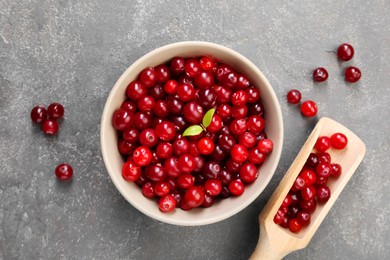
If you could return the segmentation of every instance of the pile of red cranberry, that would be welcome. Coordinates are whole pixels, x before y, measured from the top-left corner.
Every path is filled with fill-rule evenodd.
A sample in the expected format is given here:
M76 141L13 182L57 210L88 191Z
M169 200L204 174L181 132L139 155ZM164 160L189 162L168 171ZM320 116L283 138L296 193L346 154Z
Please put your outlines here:
M127 98L118 110L114 112L112 120L113 126L119 131L118 148L125 160L122 171L123 179L134 182L142 189L142 194L148 198L157 198L160 211L169 212L178 207L184 210L200 207L210 207L216 199L226 198L232 195L239 196L244 192L245 184L252 183L257 177L258 169L273 148L273 144L264 131L265 123L263 118L264 108L261 102L259 89L252 85L246 76L238 73L226 64L218 63L209 57L187 58L175 57L166 64L144 69L136 80L129 84L126 91ZM183 136L184 130L199 125L200 132L187 131ZM209 125L202 123L209 112L211 116Z
M329 199L331 195L331 191L327 185L329 177L338 178L342 172L342 166L336 163L331 163L331 158L330 154L326 152L331 146L334 149L341 150L345 148L348 142L347 137L341 133L335 133L331 137L323 136L319 137L314 147L317 153L311 153L308 158L303 168L295 181L288 194L283 201L274 218L274 222L284 228L288 229L292 232L297 233L305 226L310 224L311 213L315 211L317 203L326 203Z

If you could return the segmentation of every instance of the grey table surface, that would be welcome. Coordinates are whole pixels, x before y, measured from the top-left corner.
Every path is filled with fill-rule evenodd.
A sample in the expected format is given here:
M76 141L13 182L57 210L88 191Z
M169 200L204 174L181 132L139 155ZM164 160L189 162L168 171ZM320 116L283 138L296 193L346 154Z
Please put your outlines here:
M247 259L254 249L259 235L257 216L290 165L319 117L328 116L344 124L358 134L367 144L366 157L322 224L307 248L290 254L285 259L390 259L389 149L390 117L389 101L390 63L390 4L389 0L375 1L179 1L152 1L0 0L0 259ZM248 57L262 70L273 86L281 104L285 127L284 147L280 163L272 180L263 193L249 206L237 215L219 223L198 227L181 227L160 223L144 215L131 206L118 192L109 178L101 156L99 141L100 116L109 91L123 71L138 58L159 46L183 40L198 40L214 42L230 47ZM66 113L59 135L50 139L30 122L29 111L37 104L48 104L59 100L66 108ZM298 108L287 104L285 94L291 88L301 89L304 98L318 101L319 115L314 119L306 119L301 116ZM59 183L53 174L55 166L62 162L67 162L74 166L75 176L71 183ZM341 42L351 42L357 51L351 62L340 63L333 52ZM342 69L351 64L361 68L363 76L359 83L351 85L344 83ZM331 75L325 84L313 84L310 71L317 66L325 66Z

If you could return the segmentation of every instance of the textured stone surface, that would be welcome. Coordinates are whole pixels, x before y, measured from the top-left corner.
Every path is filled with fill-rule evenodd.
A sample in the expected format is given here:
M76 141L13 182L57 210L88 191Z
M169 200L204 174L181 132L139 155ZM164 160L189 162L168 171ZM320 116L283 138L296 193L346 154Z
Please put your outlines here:
M152 1L0 0L0 232L0 259L246 259L254 249L258 237L257 216L297 153L317 119L308 120L301 117L297 107L288 106L284 100L286 91L291 88L301 89L304 97L318 101L320 116L328 116L348 126L366 142L368 150L366 157L323 223L307 248L289 255L286 259L390 259L389 152L390 114L389 103L390 61L390 1L297 1L168 1ZM107 175L101 156L99 142L100 117L106 97L116 80L129 65L145 53L165 44L184 40L204 40L226 45L249 57L267 75L281 102L285 126L285 142L281 162L270 184L257 200L240 213L222 222L203 227L177 227L157 222L143 215L125 201L117 191ZM66 115L59 135L48 139L30 122L29 113L33 106L40 103L47 104L58 100L66 106ZM58 183L53 174L54 167L64 161L74 166L75 176L72 183ZM339 43L350 41L357 51L350 63L338 63L333 52ZM359 84L346 85L340 72L348 64L354 64L362 69L363 77ZM326 84L314 85L310 76L313 68L320 65L329 69L330 77Z

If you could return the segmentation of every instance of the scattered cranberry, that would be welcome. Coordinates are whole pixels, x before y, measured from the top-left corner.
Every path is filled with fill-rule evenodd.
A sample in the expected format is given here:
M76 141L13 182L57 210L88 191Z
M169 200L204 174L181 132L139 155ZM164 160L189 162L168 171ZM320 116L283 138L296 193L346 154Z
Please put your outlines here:
M50 119L56 120L60 118L64 115L64 107L59 103L53 103L48 106L47 113Z
M347 43L343 43L338 47L337 54L338 58L344 61L348 61L352 59L354 54L354 49L351 45Z
M304 102L301 104L301 112L304 116L308 117L312 117L316 116L318 109L316 103L313 101L309 100Z
M49 135L53 135L57 133L59 129L59 127L58 123L54 120L49 119L45 121L44 121L41 127L42 131L46 134Z
M320 68L316 68L313 72L313 80L317 82L322 82L326 81L328 77L328 73L326 69L322 67L318 67Z
M31 118L34 123L40 123L44 122L47 118L47 111L44 106L40 105L35 107L34 107L31 112Z
M360 80L361 76L361 72L359 68L353 66L349 66L351 67L346 68L345 73L345 79L347 82L354 83Z
M55 173L58 179L62 181L66 181L72 178L73 174L73 169L69 164L65 164L65 163L57 166L55 170Z
M296 104L300 102L301 100L301 92L299 90L293 89L294 90L290 90L287 94L287 98L288 102L292 104Z

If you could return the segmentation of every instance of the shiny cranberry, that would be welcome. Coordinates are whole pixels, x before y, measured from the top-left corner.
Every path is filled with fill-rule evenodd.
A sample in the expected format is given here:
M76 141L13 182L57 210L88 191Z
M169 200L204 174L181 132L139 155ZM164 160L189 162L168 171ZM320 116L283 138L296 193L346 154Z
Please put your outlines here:
M203 203L205 195L201 187L197 186L194 186L187 190L184 197L186 203L189 207L194 208L198 207Z
M204 89L200 89L197 95L198 97L198 104L205 108L209 108L214 107L216 102L217 96L215 91L211 88L208 88Z
M247 93L248 98L247 102L249 103L253 103L257 102L260 98L261 94L259 89L253 86L250 87L245 89L246 95Z
M241 166L241 163L236 162L231 158L229 158L226 162L226 167L228 171L232 174L238 174Z
M158 84L153 87L149 88L147 92L147 95L153 97L153 98L156 102L156 100L164 99L166 94L163 89L163 88L161 84Z
M226 169L221 169L217 177L221 182L224 185L228 185L233 179L232 174Z
M290 190L289 194L291 195L291 199L292 199L291 205L297 205L301 200L300 192L299 191L297 192L291 192Z
M146 96L137 101L137 106L140 111L150 111L154 108L155 102L154 98L150 96Z
M332 168L330 164L328 163L322 162L318 164L316 168L316 174L321 177L329 177L332 171Z
M232 117L236 119L240 119L246 117L247 113L248 113L248 109L246 105L241 105L243 106L233 106L232 109Z
M126 93L129 98L134 101L138 101L139 100L147 95L147 91L146 86L144 86L141 82L137 81L134 81L130 83L127 88Z
M302 228L302 224L296 219L291 219L289 222L289 230L294 233L298 233Z
M216 196L220 194L222 190L222 184L220 180L216 179L208 179L205 183L203 188L204 188L205 193L212 196Z
M292 201L292 197L291 194L287 194L287 195L283 201L281 207L289 207L287 206L291 205Z
M220 116L215 114L215 116L214 114L212 120L210 124L207 128L207 131L214 133L218 132L221 128L223 125L223 124L222 120Z
M166 100L169 111L173 114L176 115L182 114L181 113L183 112L184 104L179 98L174 97L170 97Z
M296 104L300 102L301 100L301 92L299 90L293 89L291 90L287 93L287 101L291 104Z
M170 68L171 72L178 75L184 72L185 60L183 58L179 57L176 57L172 59L170 63Z
M209 71L202 71L201 73L196 76L195 75L194 82L199 89L203 89L211 87L214 83L214 80L213 73Z
M332 169L331 174L332 176L337 178L338 177L340 176L342 172L342 168L340 164L334 163L335 164L331 164Z
M278 211L275 215L273 220L275 224L281 224L283 221L284 217L285 216L280 213L281 212L279 209Z
M331 142L330 138L326 136L322 136L317 139L317 140L314 147L318 152L324 152L328 150L330 148Z
M299 211L299 207L296 205L292 205L288 207L288 216L291 218L295 218L297 214Z
M334 133L330 138L330 140L332 148L339 150L340 150L344 149L347 145L348 144L348 140L346 136L344 134L340 133Z
M301 191L301 196L304 200L309 201L313 200L315 198L316 192L316 188L315 190L314 186L308 186L304 187Z
M129 128L125 130L124 130L122 134L123 139L133 144L137 142L138 142L139 138L139 131L133 128Z
M216 90L217 99L217 103L220 104L225 104L230 102L232 97L233 91L230 89L226 88L222 86L219 86Z
M266 154L262 153L261 152L258 148L254 148L249 151L248 159L249 161L250 162L254 164L260 164L264 162L266 158Z
M198 156L194 156L195 163L195 167L193 171L193 172L198 173L199 173L203 170L205 163L204 159L202 158L204 157Z
M216 71L215 72L215 76L219 82L220 81L221 81L223 76L232 71L232 68L229 66L225 64L219 64L217 67Z
M55 174L59 180L64 181L66 181L71 179L73 175L73 168L68 164L63 163L63 164L58 165L55 170Z
M306 185L305 181L302 177L298 176L294 182L293 186L294 190L302 190Z
M157 74L154 68L145 68L140 74L139 79L142 84L147 88L152 87L157 83Z
M193 78L201 72L201 68L199 62L194 59L188 59L185 64L184 69L186 73L189 77Z
M183 111L184 117L189 123L193 124L197 124L201 122L204 115L204 111L202 107L197 103L194 101L190 101L184 106L184 110Z
M53 103L49 105L47 110L47 114L50 119L56 120L62 117L64 113L64 107L59 103Z
M200 153L206 155L211 154L214 149L215 146L213 141L209 138L206 137L201 139L197 142L197 147Z
M318 67L320 68L316 68L313 72L313 80L317 82L321 82L326 81L328 77L328 73L326 69L322 67Z
M237 85L238 81L238 77L237 73L233 72L229 72L229 73L224 74L221 78L220 82L226 87L231 88L235 88Z
M153 198L155 197L154 186L151 182L146 182L142 187L142 194L147 198Z
M310 220L311 218L310 213L303 211L301 211L297 213L297 217L298 221L303 225L301 226L308 226L310 224Z
M227 156L227 152L218 144L219 145L216 145L212 153L211 154L211 158L215 161L219 162L224 160L226 157Z
M305 184L309 186L314 184L316 180L316 175L314 171L307 169L303 169L299 175L305 182Z
M195 95L195 89L192 85L186 84L182 84L177 88L176 93L177 95L181 101L189 101L193 99Z
M248 114L250 115L254 115L263 116L264 114L264 106L260 103L256 103L248 105Z
M138 179L134 181L135 184L141 188L142 188L143 185L148 181L147 178L146 174L144 172L142 173L141 174Z
M133 160L137 165L141 166L145 166L149 164L152 160L152 154L148 147L140 146L138 147L137 147L133 153Z
M169 158L172 154L173 150L172 148L172 144L167 142L163 142L159 143L156 149L157 156L162 159L164 159Z
M256 179L258 175L257 168L254 164L250 163L244 163L240 170L240 178L245 182L250 183L256 180Z
M134 125L138 130L142 130L151 126L152 122L152 117L150 113L144 112L137 112L134 116Z
M347 43L343 43L338 47L337 54L338 58L344 61L348 61L351 60L354 54L354 49L351 45Z
M318 112L318 108L315 102L310 100L307 100L301 104L301 112L304 116L308 117L312 117L316 116L317 112Z
M197 147L197 142L195 141L190 141L189 144L189 151L188 151L191 155L195 156L199 156L200 154L200 153Z
M239 90L234 93L233 93L232 97L231 102L233 105L240 106L245 105L248 100L248 94L243 90Z
M169 157L171 158L166 159L164 163L164 169L166 173L169 177L174 178L178 177L181 173L181 172L178 166L178 162L177 158L173 157Z
M177 156L179 156L189 152L189 142L184 138L178 138L174 140L173 145L173 153Z
M201 206L201 207L206 208L211 207L213 205L214 201L214 197L213 197L210 195L206 193L205 196L205 198Z
M156 72L157 78L157 83L163 84L164 83L170 79L170 71L168 67L166 65L162 64L155 67L154 70Z
M243 194L245 190L245 185L239 180L233 180L228 186L228 188L231 194L236 195L234 196L239 196Z
M194 186L195 179L193 175L189 173L182 173L177 179L177 183L180 188L184 189L188 189Z
M217 115L218 115L222 118L226 118L230 116L232 113L232 108L227 104L223 104L219 106L216 111Z
M316 207L316 201L314 200L309 201L301 200L300 202L299 200L299 205L300 209L307 212L312 213L315 211Z
M255 135L249 132L245 132L245 133L239 136L239 143L243 145L247 148L249 148L253 147L256 143L256 139Z
M136 146L135 145L135 144L122 139L118 141L118 148L119 152L123 155L130 155L134 150Z
M220 196L223 198L227 198L231 196L231 194L228 188L228 186L223 186L222 189Z
M330 163L331 161L331 157L329 153L325 152L321 153L319 153L317 154L318 158L318 163Z
M47 111L44 106L40 105L39 106L35 106L32 110L30 115L33 122L36 123L40 123L44 122L47 118Z
M229 128L232 133L236 135L240 135L244 133L245 133L248 128L248 124L246 120L244 119L236 119L232 121ZM252 123L252 126L256 124L254 123Z
M193 156L189 154L184 154L180 156L178 160L178 165L179 169L183 172L188 173L194 170L195 166L195 161L194 156Z
M202 57L199 62L202 69L208 71L212 71L214 69L215 65L214 61L210 58L205 56L206 57Z
M351 66L345 69L345 80L350 83L354 83L360 80L362 74L359 68L352 66Z
M257 146L260 151L261 152L266 154L270 153L273 149L273 142L269 139L263 139L258 142L258 146Z
M163 122L157 125L156 128L156 133L159 138L164 141L168 141L172 140L175 136L176 132L175 129L175 125L172 123L167 121L163 121Z
M247 121L248 126L248 130L253 133L256 134L257 134L264 130L265 124L265 122L263 118L259 116L251 116Z
M221 170L221 169L220 165L216 162L212 161L207 161L209 162L206 162L202 171L202 175L207 179L213 179L217 178Z
M163 88L165 92L171 95L177 94L176 93L176 91L179 85L177 81L172 79L170 80L169 80L165 83Z
M182 191L174 191L171 195L173 196L176 202L176 207L180 207L182 201L184 201L184 192Z
M173 211L176 207L177 203L175 199L172 195L168 194L160 198L159 203L158 201L159 209L163 212L169 212Z
M218 132L218 133L220 136L223 135L231 135L231 133L228 126L224 125Z
M324 203L328 201L331 195L331 191L330 191L329 187L328 187L324 185L319 185L317 188L317 201L321 203Z
M168 107L166 102L163 100L157 100L154 105L153 110L154 114L159 117L166 117L169 113Z
M151 165L149 166L148 167L147 174L150 180L154 182L164 181L166 177L166 173L164 167L163 167L160 165Z
M169 118L170 122L174 124L176 132L182 132L188 127L188 123L183 116L173 116Z
M122 103L121 108L122 108L130 111L134 113L137 111L137 106L135 102L130 100L126 100Z
M162 197L166 195L171 191L171 187L169 183L165 181L158 181L155 185L154 187L154 191L157 196Z
M134 117L133 113L125 109L119 108L121 109L116 110L113 115L112 121L114 128L120 131L122 131L131 126L133 122L132 121Z
M315 169L318 163L319 163L319 159L317 154L313 153L310 153L310 154L305 164L305 166L306 166L310 168Z
M327 185L328 181L328 177L318 176L317 177L315 183L315 185Z
M248 157L249 153L246 147L240 144L235 144L232 149L231 152L232 159L237 162L240 163L244 162Z
M58 123L54 120L49 119L45 121L44 121L41 127L42 131L47 135L53 135L57 133L59 129L59 127Z

